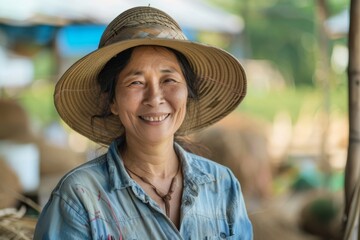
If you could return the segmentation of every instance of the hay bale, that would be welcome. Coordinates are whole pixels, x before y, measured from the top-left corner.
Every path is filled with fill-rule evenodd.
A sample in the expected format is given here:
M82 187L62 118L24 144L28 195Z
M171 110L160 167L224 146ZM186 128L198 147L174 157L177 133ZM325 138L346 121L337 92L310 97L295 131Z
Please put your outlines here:
M40 153L40 171L41 175L58 174L63 174L74 168L87 160L85 154L79 154L67 148L57 146L53 144L50 144L40 136L36 135L32 132L28 115L24 108L16 101L11 99L0 99L0 141L8 141L16 143L35 143Z
M223 165L228 166L239 180L241 184L243 192L246 197L263 198L271 194L271 188L272 178L270 162L270 156L267 150L267 128L266 124L256 121L249 117L238 114L231 114L220 122L209 128L193 136L195 141L209 149L210 153L205 156Z
M14 194L14 193L18 193L22 192L21 184L17 175L8 165L4 159L0 156L0 167L1 171L0 178L0 209L5 208L16 207L17 203L17 199Z
M54 145L41 140L38 141L36 141L40 154L40 173L43 177L43 175L52 175L50 174L62 175L83 163L86 161L86 157L84 153L78 153L71 150L67 148Z
M33 237L35 230L37 219L29 217L24 217L26 210L25 208L20 208L20 210L12 209L0 209L0 240L16 239L17 240L29 240L33 239Z
M23 142L30 142L36 139L33 133L32 133L28 116L26 112L19 103L13 100L5 99L0 99L0 140Z

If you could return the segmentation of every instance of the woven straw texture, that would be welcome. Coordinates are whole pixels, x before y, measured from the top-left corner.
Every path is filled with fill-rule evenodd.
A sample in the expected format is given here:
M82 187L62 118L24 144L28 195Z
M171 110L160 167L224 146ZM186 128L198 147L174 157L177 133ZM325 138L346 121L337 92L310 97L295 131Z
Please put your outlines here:
M224 50L207 45L188 41L181 31L177 23L169 16L160 10L149 7L137 7L124 12L112 21L104 32L99 45L99 49L89 54L78 61L68 69L58 82L55 91L55 105L62 119L72 128L81 134L98 143L108 145L117 137L123 133L122 125L117 116L111 116L105 119L93 118L91 117L101 113L104 96L100 96L100 90L96 79L103 66L116 54L132 47L144 45L164 46L174 49L184 54L190 63L200 82L200 94L198 103L189 102L186 117L177 134L182 135L188 134L208 126L218 121L235 109L244 97L246 93L246 79L244 70L238 60Z

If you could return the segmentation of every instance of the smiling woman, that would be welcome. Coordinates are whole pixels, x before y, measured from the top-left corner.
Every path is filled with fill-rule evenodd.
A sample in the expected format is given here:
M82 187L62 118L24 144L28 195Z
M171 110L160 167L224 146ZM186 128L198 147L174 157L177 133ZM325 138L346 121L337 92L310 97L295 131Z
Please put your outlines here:
M132 56L128 64L118 76L119 79L116 86L116 92L114 101L111 105L111 110L114 115L118 115L125 129L127 141L132 141L128 138L132 137L137 142L153 143L163 141L174 137L175 132L179 129L185 117L187 98L187 91L186 82L179 65L174 54L165 49L159 47L143 46L134 49Z
M73 129L99 144L110 145L107 153L81 166L67 174L59 183L41 214L36 228L35 239L216 239L220 238L243 239L252 239L252 226L248 218L239 182L229 169L185 150L175 138L199 130L214 123L228 114L241 102L246 92L246 82L244 72L239 62L227 52L210 46L187 41L176 22L164 12L150 7L137 7L124 12L111 22L104 32L97 50L78 61L60 79L55 90L55 104L60 115Z
M95 118L105 119L113 114L110 108L115 98L115 92L120 72L127 66L134 48L130 48L118 54L108 61L99 74L98 80L101 90L101 94L107 96L107 100L103 103L101 114L92 116L93 120ZM175 63L180 66L180 70L174 68L164 69L160 70L164 73L163 79L165 77L164 83L176 83L175 79L169 78L171 74L179 74L186 80L187 93L188 101L197 101L199 96L199 81L185 56L181 53L173 49L165 47L161 47L151 46L157 54L161 54L161 52L169 52L162 57L166 59L169 54L176 57ZM129 82L122 81L124 85L129 84L127 85L141 84L141 81ZM139 75L142 71L133 70L132 73L135 76ZM153 59L153 55L150 54L151 63L159 63ZM197 111L193 111L191 114L195 115ZM132 77L129 81L134 80ZM165 75L166 72L169 75ZM117 137L124 136L121 135Z
M107 86L109 81L114 81L110 85L109 94L111 97L105 107L103 117L110 113L118 116L126 131L127 138L131 137L137 137L140 142L143 140L152 142L163 137L162 133L171 138L173 138L183 121L186 113L186 106L188 98L188 92L192 93L193 99L196 99L197 90L195 86L196 81L195 74L186 74L185 69L191 69L188 62L184 60L179 61L173 50L161 47L151 46L142 46L131 49L131 58L126 59L120 53L116 60L106 65L100 75L104 72L111 71L113 65L118 66L124 66L124 68L113 73L112 79L103 79L98 82ZM103 89L108 88L104 85ZM193 88L188 90L189 86Z

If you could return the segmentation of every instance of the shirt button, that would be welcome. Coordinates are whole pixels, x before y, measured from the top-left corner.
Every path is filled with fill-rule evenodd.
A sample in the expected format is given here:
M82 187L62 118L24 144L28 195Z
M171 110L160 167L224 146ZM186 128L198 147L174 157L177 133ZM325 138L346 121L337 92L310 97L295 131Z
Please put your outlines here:
M221 238L224 239L226 238L226 234L223 232L221 232L220 235Z

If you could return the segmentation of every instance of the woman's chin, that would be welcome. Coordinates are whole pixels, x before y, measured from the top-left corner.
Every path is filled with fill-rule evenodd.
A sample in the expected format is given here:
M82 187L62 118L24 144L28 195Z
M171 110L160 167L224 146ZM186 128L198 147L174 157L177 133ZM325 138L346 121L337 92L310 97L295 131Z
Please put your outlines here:
M154 130L156 129L152 130L150 130L144 131L142 132L140 137L139 137L141 141L152 143L161 143L166 141L173 140L175 132L173 131L172 131L161 129Z

